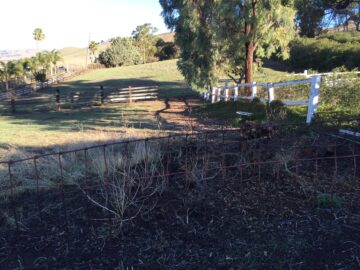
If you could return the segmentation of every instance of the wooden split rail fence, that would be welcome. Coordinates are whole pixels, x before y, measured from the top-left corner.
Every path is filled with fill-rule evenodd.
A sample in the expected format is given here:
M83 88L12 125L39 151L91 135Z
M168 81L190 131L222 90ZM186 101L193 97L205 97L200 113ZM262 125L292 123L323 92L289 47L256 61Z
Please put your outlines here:
M276 99L275 89L281 87L308 84L310 85L309 95L307 100L298 101L294 100L281 100L285 105L292 106L307 106L308 108L306 123L311 123L313 119L314 115L317 111L319 102L321 80L321 76L314 76L308 79L284 82L270 83L259 83L255 82L251 83L245 83L230 85L225 81L225 86L220 86L214 87L210 90L205 92L203 95L204 99L213 103L224 101L229 101L231 100L236 101L242 99L246 99L251 100L258 97L258 87L265 87L267 90L267 98L260 98L261 101L270 103ZM246 87L251 89L251 95L249 96L242 95L240 91L242 87Z
M57 83L62 82L65 80L65 75L63 74L55 78L52 78L42 83L38 82L30 85L30 84L18 89L17 89L2 93L0 93L0 101L5 100L7 100L22 96L28 95L40 89L45 88Z
M156 100L158 97L158 86L130 87L122 88L115 91L109 90L104 90L104 86L100 86L100 90L95 92L82 92L62 93L59 88L55 90L54 95L29 96L23 97L13 97L0 103L0 108L4 111L10 111L10 113L22 112L45 111L67 109L71 109L88 106L99 106L108 103L119 103L123 102L130 103L145 100Z

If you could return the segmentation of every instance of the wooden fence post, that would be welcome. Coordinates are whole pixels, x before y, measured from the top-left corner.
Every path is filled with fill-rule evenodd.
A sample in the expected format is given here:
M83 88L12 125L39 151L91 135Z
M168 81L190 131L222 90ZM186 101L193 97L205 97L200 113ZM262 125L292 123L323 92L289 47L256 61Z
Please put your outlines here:
M237 101L239 96L239 88L237 85L234 89L234 98L233 96L234 101Z
M210 103L215 103L217 100L217 87L213 87L212 90L212 98L211 96L212 102Z
M128 90L129 92L129 103L132 103L132 88L130 85L128 89L130 90Z
M319 100L320 90L321 80L321 76L317 75L311 78L311 87L309 97L308 107L307 118L306 123L309 124L311 123L315 113L317 112Z
M254 99L257 95L257 86L256 82L252 82L252 98Z
M221 101L221 97L223 88L222 87L218 87L217 90L216 98L216 102L220 102Z
M227 85L225 88L225 101L229 101L229 99L230 95L229 94L230 90Z
M268 89L269 103L270 103L275 99L274 92L274 88L272 83L269 83L268 85Z
M11 109L13 115L14 113L15 115L16 111L15 99L13 95L11 98Z
M71 93L70 100L71 105L71 109L75 108L74 107L74 97L73 93Z
M100 85L100 102L102 106L104 103L104 99L105 97L103 89L103 85Z
M60 90L58 89L56 89L56 101L57 111L60 111L61 109L60 94Z

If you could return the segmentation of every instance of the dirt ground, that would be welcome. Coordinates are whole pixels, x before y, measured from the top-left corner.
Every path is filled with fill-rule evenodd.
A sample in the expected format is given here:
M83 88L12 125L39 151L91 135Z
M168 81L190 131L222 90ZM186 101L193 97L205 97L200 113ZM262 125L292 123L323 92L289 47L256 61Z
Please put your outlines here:
M135 204L126 214L127 221L122 225L108 212L93 203L79 190L72 188L42 193L38 196L32 192L24 193L15 203L1 204L0 227L0 269L185 269L335 269L360 269L360 244L359 169L356 165L360 160L356 158L333 160L334 154L349 156L354 147L337 144L339 151L334 151L332 139L320 137L307 139L276 136L240 145L236 132L223 143L216 144L215 137L209 137L213 142L211 146L203 143L188 142L186 150L183 144L170 143L172 149L168 168L171 176L167 180L166 188L159 195L152 197L141 208L140 215ZM316 155L322 158L319 162L307 161L300 163L291 163L290 158L308 158ZM259 158L266 160L279 159L282 166L263 163L262 168L258 164ZM242 169L236 166L237 159L257 162ZM89 193L94 199L102 195L101 190L90 189ZM317 152L312 151L309 142L320 144ZM302 150L295 151L290 147L283 148L293 140L293 145ZM188 160L193 160L193 168L188 169ZM208 154L212 156L207 162L201 163ZM20 221L16 228L14 215ZM176 175L184 171L184 166L190 171ZM153 179L154 183L160 179Z

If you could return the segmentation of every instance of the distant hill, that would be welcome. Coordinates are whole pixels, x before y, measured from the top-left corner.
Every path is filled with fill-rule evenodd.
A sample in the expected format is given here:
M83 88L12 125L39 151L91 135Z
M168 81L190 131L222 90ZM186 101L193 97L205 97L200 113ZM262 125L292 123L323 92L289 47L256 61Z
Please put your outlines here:
M166 42L174 42L175 38L175 33L171 32L167 33L164 33L156 35L157 37L161 38Z
M87 52L87 48L67 47L59 50L61 56L64 60L63 61L64 65L70 65L85 66L86 64ZM34 56L36 54L36 50L29 49L27 50L0 50L0 61L5 61L14 60L22 58ZM163 39L166 42L174 42L175 33L162 33L155 36ZM105 41L107 42L103 42L99 45L99 49L98 53L104 50L110 46L110 41ZM90 63L90 59L88 59L88 63Z
M36 54L36 50L30 49L26 49L24 50L0 50L0 61L6 61L15 60L23 58L30 57L34 56Z
M66 65L70 65L85 66L86 64L87 52L87 48L67 47L59 50L60 54L63 59L63 63ZM100 44L99 45L99 49L98 53L105 50L106 48L110 46L110 42L104 42ZM91 63L89 58L87 63Z
M86 66L87 49L85 48L67 47L60 50L60 54L64 60L65 61L63 61L65 65L69 65ZM156 35L156 36L163 39L166 42L174 42L175 33L163 33ZM102 42L99 46L99 51L96 53L99 53L104 50L110 46L110 41ZM90 63L90 59L88 59L88 63Z

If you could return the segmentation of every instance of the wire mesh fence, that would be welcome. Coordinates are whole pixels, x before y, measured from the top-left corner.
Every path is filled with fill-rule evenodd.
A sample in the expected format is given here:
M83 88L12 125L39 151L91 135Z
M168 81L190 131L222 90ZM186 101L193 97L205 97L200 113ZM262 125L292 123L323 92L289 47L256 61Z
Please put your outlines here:
M39 236L51 234L51 228L56 225L61 227L68 246L72 245L70 235L80 229L82 225L103 222L115 223L120 228L138 216L151 211L156 204L157 198L171 189L188 201L195 200L201 202L206 201L206 195L209 190L237 189L246 199L248 191L265 203L269 196L279 196L279 204L285 191L295 186L301 196L310 199L322 194L339 194L350 204L355 204L360 195L357 191L359 186L360 168L360 145L348 141L308 131L302 132L280 131L267 125L255 128L227 129L197 133L172 135L146 139L116 142L91 146L79 149L41 155L16 160L0 161L1 231L13 236L15 247L17 237L28 232L31 227L31 233Z

